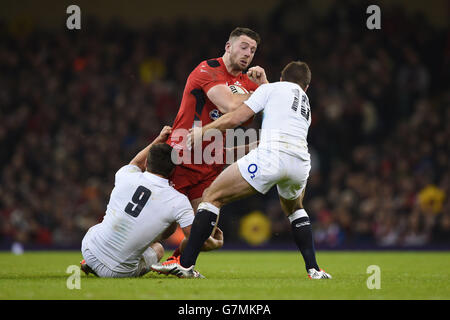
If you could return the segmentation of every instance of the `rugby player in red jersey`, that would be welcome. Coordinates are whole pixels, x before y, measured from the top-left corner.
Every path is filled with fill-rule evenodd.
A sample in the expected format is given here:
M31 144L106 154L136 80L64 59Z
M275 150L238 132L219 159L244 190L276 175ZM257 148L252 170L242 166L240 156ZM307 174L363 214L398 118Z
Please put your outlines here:
M189 152L182 137L176 135L177 129L190 130L197 122L204 126L218 118L223 114L233 111L244 101L248 99L251 93L260 85L268 82L264 69L258 66L252 67L245 73L253 58L260 41L259 35L251 29L238 27L232 31L225 46L225 54L221 57L203 61L192 71L187 80L179 110L172 127L172 134L167 141L173 148L182 152ZM170 179L174 188L188 197L195 212L198 205L202 200L203 191L210 185L223 169L225 165L220 163L208 164L204 163L198 164L191 162L177 165L173 174ZM228 86L235 85L244 89L249 94L234 94ZM178 255L180 250L178 249L174 252L174 256ZM217 229L219 233L215 235L221 237L221 230Z

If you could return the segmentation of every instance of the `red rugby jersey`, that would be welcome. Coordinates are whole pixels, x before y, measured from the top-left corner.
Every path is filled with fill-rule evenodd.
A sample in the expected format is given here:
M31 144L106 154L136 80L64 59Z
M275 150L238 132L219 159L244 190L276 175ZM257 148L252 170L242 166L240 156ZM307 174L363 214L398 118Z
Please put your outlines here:
M218 109L208 98L206 94L211 88L219 84L224 84L229 85L236 84L244 88L248 91L253 91L257 89L258 85L249 79L247 75L241 73L237 76L233 76L227 71L222 58L217 58L203 61L192 71L187 80L179 110L172 127L172 132L180 128L188 130L193 127L195 121L201 121L202 127L215 120L222 115ZM189 164L182 164L183 166L190 167L193 171L207 172L215 168L222 169L223 165ZM186 153L186 147L181 138L177 139L171 135L167 141L172 147L182 149ZM203 147L208 144L207 142Z

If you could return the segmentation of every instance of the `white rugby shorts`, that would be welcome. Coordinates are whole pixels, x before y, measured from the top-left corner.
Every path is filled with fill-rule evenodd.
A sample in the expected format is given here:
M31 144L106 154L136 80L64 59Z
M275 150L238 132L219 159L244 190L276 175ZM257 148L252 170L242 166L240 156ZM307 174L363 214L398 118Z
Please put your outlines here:
M292 200L298 198L306 187L307 181L311 167L309 155L305 150L305 156L294 156L275 149L262 149L258 147L249 152L246 156L240 158L237 162L242 177L254 188L260 193L265 194L276 184L280 196L288 200Z

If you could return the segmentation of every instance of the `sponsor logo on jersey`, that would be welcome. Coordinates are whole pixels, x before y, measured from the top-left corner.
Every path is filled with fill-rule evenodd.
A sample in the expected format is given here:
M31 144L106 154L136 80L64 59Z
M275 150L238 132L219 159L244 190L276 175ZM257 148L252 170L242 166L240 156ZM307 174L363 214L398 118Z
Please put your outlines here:
M219 110L216 109L212 110L209 114L210 118L214 121L221 117L222 114L221 114Z

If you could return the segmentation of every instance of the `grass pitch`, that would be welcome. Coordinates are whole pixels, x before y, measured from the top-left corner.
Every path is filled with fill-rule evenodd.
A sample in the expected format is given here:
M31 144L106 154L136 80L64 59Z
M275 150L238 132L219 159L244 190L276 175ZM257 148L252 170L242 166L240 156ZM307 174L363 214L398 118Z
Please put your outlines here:
M14 299L27 300L42 299L46 300L73 299L91 300L96 299L108 299L193 300L268 300L355 299L359 300L374 299L388 300L393 299L421 299L446 300L450 299L450 253L443 252L317 252L317 258L320 266L332 275L334 279L314 281L307 278L301 255L294 251L223 251L200 253L196 268L208 279L180 279L151 272L142 278L112 279L101 279L81 273L80 289L68 289L67 282L69 275L65 272L70 265L77 265L82 258L80 252L26 252L19 256L8 253L0 253L0 300ZM374 273L367 273L367 268L373 264L380 268L380 289L369 289L367 285L368 278Z

